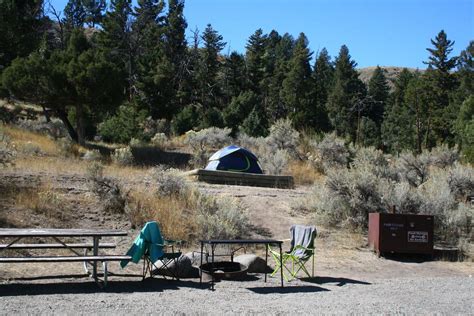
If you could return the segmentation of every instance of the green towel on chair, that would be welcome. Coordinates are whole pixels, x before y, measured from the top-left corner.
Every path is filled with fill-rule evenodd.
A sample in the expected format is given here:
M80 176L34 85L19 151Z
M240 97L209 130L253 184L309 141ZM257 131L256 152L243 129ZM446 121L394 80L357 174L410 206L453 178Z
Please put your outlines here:
M128 251L126 255L128 255L132 257L131 261L137 264L146 252L153 263L164 255L163 248L163 239L157 222L153 221L151 222L147 222L135 240L133 245ZM123 269L131 260L123 260L120 264Z

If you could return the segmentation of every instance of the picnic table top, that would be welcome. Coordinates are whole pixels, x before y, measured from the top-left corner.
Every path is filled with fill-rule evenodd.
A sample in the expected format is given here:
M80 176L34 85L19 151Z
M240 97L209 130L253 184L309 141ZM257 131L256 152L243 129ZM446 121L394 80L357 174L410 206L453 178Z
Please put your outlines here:
M126 236L127 232L122 230L102 229L67 229L35 228L0 228L0 237L94 237L117 236Z
M272 239L233 239L229 240L219 239L211 239L209 240L200 240L201 243L206 244L282 244L283 242L284 241Z

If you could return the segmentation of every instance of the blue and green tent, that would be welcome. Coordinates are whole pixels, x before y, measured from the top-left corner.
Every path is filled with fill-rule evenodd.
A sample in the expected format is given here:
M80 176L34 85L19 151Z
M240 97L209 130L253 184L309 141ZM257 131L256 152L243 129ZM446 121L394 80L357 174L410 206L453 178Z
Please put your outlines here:
M209 162L205 169L206 170L218 170L240 172L260 174L264 174L259 164L256 156L248 150L244 148L233 145L221 149L215 153L209 158Z

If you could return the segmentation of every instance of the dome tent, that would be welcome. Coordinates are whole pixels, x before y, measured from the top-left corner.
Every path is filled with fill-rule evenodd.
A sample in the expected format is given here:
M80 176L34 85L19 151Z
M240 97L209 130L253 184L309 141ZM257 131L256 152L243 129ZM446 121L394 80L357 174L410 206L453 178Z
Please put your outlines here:
M209 162L205 169L206 170L216 170L229 171L250 173L259 174L264 174L260 166L259 166L257 157L252 153L246 149L233 145L226 147L221 149L215 153L209 158Z

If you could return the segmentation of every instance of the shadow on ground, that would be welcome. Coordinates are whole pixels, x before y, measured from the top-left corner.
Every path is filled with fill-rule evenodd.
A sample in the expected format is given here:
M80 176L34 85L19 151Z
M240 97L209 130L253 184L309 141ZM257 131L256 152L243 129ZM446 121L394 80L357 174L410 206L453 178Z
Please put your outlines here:
M181 288L189 288L204 289L205 287L201 287L199 282L186 280L169 280L154 278L149 278L142 281L140 280L126 281L121 280L117 281L110 281L105 289L100 289L94 281L86 281L82 282L78 281L71 282L63 281L52 283L13 283L19 279L10 280L12 283L7 284L0 284L0 296L20 296L66 294L82 294L105 293L122 293L145 292L161 292L169 290L178 290ZM60 277L69 279L84 278L82 275L66 275ZM51 276L48 278L56 278Z
M263 287L247 288L248 290L258 294L281 294L304 293L309 293L326 292L331 290L324 288L316 286L310 286L304 285L302 286L290 286L282 287L278 286L272 287Z
M409 263L421 263L431 261L433 261L433 257L432 255L420 254L410 254L388 253L384 253L383 252L382 257L388 260Z
M301 278L300 280L304 282L306 282L320 284L336 283L337 286L343 286L347 284L353 284L370 285L371 283L364 281L346 278L338 277L333 277L317 276L319 277L305 278Z

